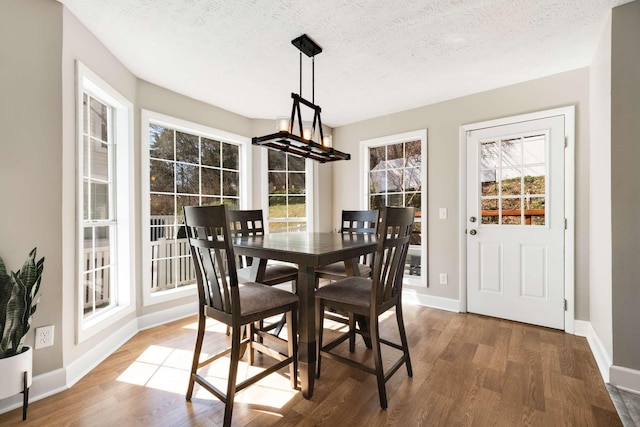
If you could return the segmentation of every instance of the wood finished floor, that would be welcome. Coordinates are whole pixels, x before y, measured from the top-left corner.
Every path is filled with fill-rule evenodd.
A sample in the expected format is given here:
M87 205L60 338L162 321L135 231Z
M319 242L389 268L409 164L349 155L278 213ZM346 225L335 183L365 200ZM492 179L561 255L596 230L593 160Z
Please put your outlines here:
M286 369L237 394L233 416L234 426L492 426L622 426L585 339L553 330L469 314L452 313L429 308L407 305L404 309L414 373L413 379L408 377L403 367L386 383L390 407L385 411L380 409L374 377L324 358L322 377L317 380L313 398L306 401L299 391L290 389ZM69 390L30 404L27 421L22 423L20 408L0 415L0 426L201 426L213 426L222 424L223 404L196 385L196 394L191 402L186 402L184 396L195 336L195 317L140 332ZM205 351L212 351L225 339L224 328L212 322L208 328ZM382 322L383 336L398 337L393 315ZM225 374L226 366L214 364L207 374L215 383ZM359 339L356 351L358 358L366 359L370 357ZM396 354L384 352L385 360ZM250 369L245 365L240 373Z

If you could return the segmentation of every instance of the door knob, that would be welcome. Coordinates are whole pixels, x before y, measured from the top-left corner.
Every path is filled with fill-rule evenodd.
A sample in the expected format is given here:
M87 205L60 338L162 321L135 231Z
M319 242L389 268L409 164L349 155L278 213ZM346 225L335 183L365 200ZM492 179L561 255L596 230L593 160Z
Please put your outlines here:
M477 219L475 218L477 217L473 216L469 218L470 222L475 223Z
M468 232L472 235L476 235L477 234L477 230L473 229Z

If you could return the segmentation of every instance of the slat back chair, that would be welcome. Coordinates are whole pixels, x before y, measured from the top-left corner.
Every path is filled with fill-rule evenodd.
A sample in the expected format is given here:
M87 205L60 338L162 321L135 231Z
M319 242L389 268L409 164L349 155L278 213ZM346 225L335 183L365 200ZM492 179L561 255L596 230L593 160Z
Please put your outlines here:
M297 317L298 297L292 293L262 284L252 282L239 284L231 233L229 227L229 212L226 205L214 206L198 206L184 207L185 226L195 267L199 301L196 343L186 398L190 402L196 382L225 403L223 426L230 426L236 392L241 390L289 364L292 389L297 386ZM222 351L200 362L207 316L231 327L231 345ZM274 341L279 340L279 348L287 348L286 354L281 353L268 346L255 340L261 331L255 331L253 324L271 316L286 314L288 342L272 337ZM237 383L238 363L247 345L250 349L248 363L253 364L253 353L254 349L277 360L262 372ZM230 353L230 364L226 392L214 386L197 370ZM248 333L242 335L246 325Z
M229 210L230 227L233 237L254 236L261 236L265 234L263 215L262 210ZM276 263L270 262L263 266L258 266L258 271L257 275L259 282L271 286L291 282L292 292L297 293L297 284L298 270L295 265L287 263ZM240 283L250 281L252 276L251 272L253 261L252 257L238 256L238 279ZM285 322L285 315L277 322L273 322L265 326L264 322L259 323L260 329L267 331L273 330L273 334L277 336L280 334ZM226 333L229 334L228 328Z
M322 357L341 362L376 376L377 380L380 404L383 409L387 409L386 381L405 363L408 375L413 376L402 312L402 284L407 253L414 220L415 208L386 207L383 212L379 232L379 237L371 279L360 277L348 277L322 287L316 291L317 355L318 353L316 376L320 377ZM355 328L354 314L369 318L369 333L371 339L373 356L373 366L332 352L334 348L357 333L365 333ZM323 345L323 311L327 307L349 313L349 330L328 343ZM379 316L394 306L400 338L399 344L380 337ZM385 373L382 362L381 343L399 350L403 353Z
M341 234L376 234L379 222L379 210L362 210L358 211L348 210L342 210L342 217ZM316 288L318 287L318 283L321 278L332 280L342 279L348 275L344 262L338 262L316 269ZM363 256L359 261L357 265L360 276L368 277L371 273L371 256Z
M262 210L229 210L231 232L234 237L249 236L259 236L265 234L263 216ZM275 264L271 263L266 266L265 270L258 273L259 278L261 276L260 283L271 285L275 285L288 282L292 282L292 287L295 293L298 273L296 265L280 263ZM240 282L249 281L251 270L253 260L249 257L240 256L238 259L238 276Z

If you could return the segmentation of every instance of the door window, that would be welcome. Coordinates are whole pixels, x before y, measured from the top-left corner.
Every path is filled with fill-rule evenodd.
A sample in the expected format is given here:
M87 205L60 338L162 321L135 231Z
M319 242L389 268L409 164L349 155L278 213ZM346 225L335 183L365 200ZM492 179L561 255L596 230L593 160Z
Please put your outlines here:
M544 226L546 222L547 181L546 152L548 135L544 133L537 133L514 138L499 138L480 141L479 171L480 177L480 200L482 216L481 225L525 225Z

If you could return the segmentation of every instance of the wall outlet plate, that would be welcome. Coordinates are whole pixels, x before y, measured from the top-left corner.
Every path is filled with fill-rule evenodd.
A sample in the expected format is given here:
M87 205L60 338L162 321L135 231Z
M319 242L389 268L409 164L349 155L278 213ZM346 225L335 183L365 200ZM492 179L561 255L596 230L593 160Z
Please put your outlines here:
M48 326L40 327L35 329L35 349L45 348L48 347L53 346L54 342L54 325L50 325Z
M447 285L448 281L448 275L445 273L440 273L440 277L439 281L441 285Z

